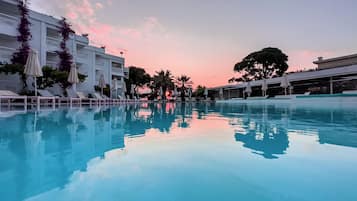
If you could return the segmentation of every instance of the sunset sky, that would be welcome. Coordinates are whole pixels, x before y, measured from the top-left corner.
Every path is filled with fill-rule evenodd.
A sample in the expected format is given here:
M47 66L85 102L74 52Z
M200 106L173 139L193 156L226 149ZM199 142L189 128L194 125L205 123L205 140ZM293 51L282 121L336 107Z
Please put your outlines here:
M314 67L312 61L319 56L330 57L357 53L357 1L353 0L263 0L119 0L31 0L30 8L40 12L58 17L63 16L67 17L78 34L88 33L92 44L97 45L105 45L110 53L118 54L121 50L125 52L126 66L134 65L145 68L150 74L162 69L170 69L174 75L186 74L191 77L196 85L214 86L226 84L228 79L234 76L233 65L251 52L270 46L282 49L289 57L290 70L309 68Z

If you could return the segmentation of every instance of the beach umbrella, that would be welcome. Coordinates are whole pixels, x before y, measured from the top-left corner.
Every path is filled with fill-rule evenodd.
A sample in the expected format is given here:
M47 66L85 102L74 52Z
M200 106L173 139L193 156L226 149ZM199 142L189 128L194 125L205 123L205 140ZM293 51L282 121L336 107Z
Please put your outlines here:
M249 81L246 85L245 91L247 94L249 98L251 93L252 93L252 89Z
M133 84L131 84L131 90L130 92L134 98L135 95L135 91L136 93L135 89L135 85Z
M287 95L287 89L290 85L290 83L286 74L285 73L283 77L282 77L280 86L285 89L284 90L285 95Z
M99 86L101 89L101 95L103 95L103 90L106 86L105 79L103 74L101 74L99 81Z
M220 88L219 90L219 94L220 98L223 98L223 88Z
M24 71L25 75L30 76L32 76L34 80L35 90L35 96L37 96L37 82L36 78L38 77L42 77L43 75L42 69L39 62L38 53L37 51L31 49L27 58Z
M190 87L188 90L188 95L191 100L192 94L192 89Z
M125 98L125 95L127 91L126 84L125 80L123 83L122 93L122 97Z
M209 89L205 88L204 93L205 98L207 99L208 95L208 90Z
M118 85L117 78L114 78L113 81L113 86L115 91L115 95L114 98L118 98L118 92L117 94Z
M266 91L268 90L268 86L267 81L266 79L263 79L262 88L261 88L263 92L263 96L266 96Z
M77 72L77 68L75 64L74 63L71 67L69 75L67 81L72 84L74 91L76 91L76 84L79 83L78 73Z

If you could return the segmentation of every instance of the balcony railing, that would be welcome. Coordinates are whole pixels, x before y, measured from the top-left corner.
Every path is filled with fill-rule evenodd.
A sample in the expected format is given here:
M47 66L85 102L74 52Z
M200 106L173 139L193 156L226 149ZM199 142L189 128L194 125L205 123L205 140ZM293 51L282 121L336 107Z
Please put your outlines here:
M53 52L54 51L60 50L60 41L61 43L60 39L57 38L47 37L46 41L47 47L47 51Z
M77 55L79 58L86 59L88 58L88 54L87 53L79 52L78 51Z
M7 15L2 13L0 13L0 33L11 36L16 36L17 34L17 28L16 30L18 23L18 19L14 16Z
M123 75L124 71L123 73L123 68L120 68L112 67L112 73L114 74L118 74Z
M112 88L114 88L115 90L115 86L118 88L116 89L120 89L123 88L124 84L123 85L123 81L119 80L112 80ZM115 84L116 82L116 85Z
M46 63L47 66L50 66L54 68L57 68L59 64L59 61L49 60L47 60Z
M10 48L2 46L0 46L0 62L10 62L11 59L13 54L16 50L14 48Z
M96 61L96 66L98 66L103 67L105 64L105 62L103 61L98 60L100 61Z
M77 54L77 62L82 63L87 63L87 62L89 55L90 54L79 52Z
M89 43L89 41L88 37L77 35L75 35L75 37L76 41L81 42L87 44Z

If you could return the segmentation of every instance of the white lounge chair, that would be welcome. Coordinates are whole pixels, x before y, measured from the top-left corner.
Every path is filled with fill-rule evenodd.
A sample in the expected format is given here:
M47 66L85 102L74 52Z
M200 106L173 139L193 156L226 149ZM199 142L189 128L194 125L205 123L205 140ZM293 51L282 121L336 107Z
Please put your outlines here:
M83 101L80 102L85 103L89 103L87 104L92 105L92 103L98 104L99 102L99 100L95 98L89 98L82 92L76 92L76 93L78 97L79 98Z
M37 109L40 110L41 102L42 101L48 101L52 102L52 108L55 108L56 104L56 100L57 100L56 96L54 96L46 90L37 90L39 95L41 96L37 96L29 97L31 101L32 102L36 102Z
M44 97L49 97L53 98L57 101L58 105L59 106L60 106L62 102L68 103L68 100L70 99L67 98L53 95L52 93L47 90L42 89L42 90L40 89L38 90L37 90L40 95Z
M70 103L70 107L72 107L74 101L75 102L79 103L79 106L83 105L82 104L82 99L78 97L76 93L72 90L67 88L66 90L67 94L67 97L65 98L68 98Z
M106 101L108 104L113 104L114 103L114 99L112 99L107 96L103 94L102 96Z
M355 95L357 95L357 90L345 90L347 91L343 91L342 94Z
M94 94L93 92L93 96L98 100L100 104L106 104L106 101L99 93L95 92Z
M279 99L283 100L294 99L298 96L308 96L312 93L309 91L308 91L303 94L299 94L283 95L278 95L274 96L274 99Z
M126 98L124 98L120 95L118 95L119 102L121 103L125 103L126 102Z
M1 109L1 104L2 100L7 100L8 106L12 105L11 104L11 101L14 100L23 100L24 108L26 111L27 109L27 96L21 96L11 91L7 90L0 90L0 107Z
M254 97L247 97L247 100L263 100L268 99L269 96L258 96Z

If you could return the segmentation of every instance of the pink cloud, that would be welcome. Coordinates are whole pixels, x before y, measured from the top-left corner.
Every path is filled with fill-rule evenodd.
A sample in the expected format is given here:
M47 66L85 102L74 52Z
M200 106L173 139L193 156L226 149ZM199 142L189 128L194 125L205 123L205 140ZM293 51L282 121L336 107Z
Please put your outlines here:
M101 3L96 3L89 0L54 0L49 4L44 4L48 6L52 4L53 8L45 8L56 14L68 17L77 33L88 33L91 43L98 46L106 46L107 52L118 55L123 51L125 52L126 65L133 65L144 67L151 74L161 69L170 69L176 75L186 74L193 79L195 86L199 84L209 86L223 85L227 84L228 79L234 76L233 68L234 64L249 53L241 49L234 44L228 44L222 40L211 41L203 40L200 37L190 36L184 33L173 33L156 16L149 16L125 26L121 24L111 24L104 21L97 17L97 12L104 12L105 7L114 4L112 0L101 1ZM285 52L289 55L290 72L297 69L310 68L315 66L311 63L319 56L329 57L335 55L334 52L303 50L294 50ZM33 0L36 1L45 1L43 0Z
M97 2L95 5L97 9L102 9L104 7L102 3Z
M68 12L67 14L67 18L69 18L71 20L75 20L79 17L78 16L76 12Z

